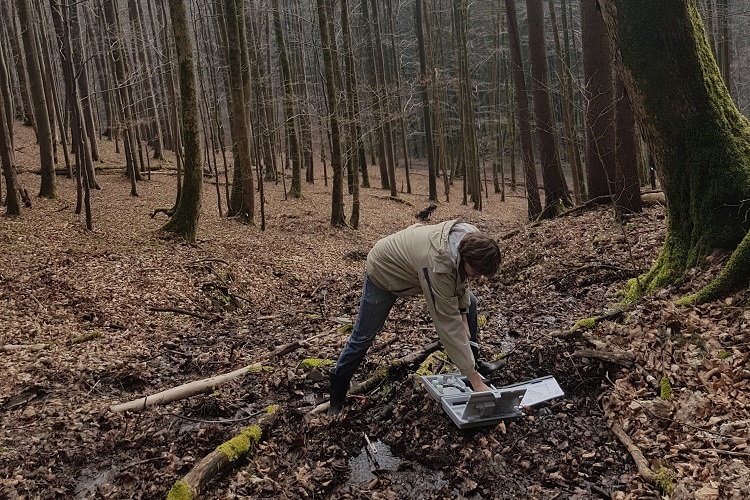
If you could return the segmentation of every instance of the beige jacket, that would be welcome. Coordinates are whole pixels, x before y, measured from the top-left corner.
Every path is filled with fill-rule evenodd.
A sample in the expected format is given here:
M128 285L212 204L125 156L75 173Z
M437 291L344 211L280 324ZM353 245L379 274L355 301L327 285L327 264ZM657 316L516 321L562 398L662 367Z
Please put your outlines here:
M366 270L370 278L377 286L398 296L410 296L423 294L440 340L452 361L464 376L473 373L475 365L461 313L468 311L470 298L464 273L460 272L450 253L449 234L458 219L434 225L416 224L382 239L377 242L368 254Z

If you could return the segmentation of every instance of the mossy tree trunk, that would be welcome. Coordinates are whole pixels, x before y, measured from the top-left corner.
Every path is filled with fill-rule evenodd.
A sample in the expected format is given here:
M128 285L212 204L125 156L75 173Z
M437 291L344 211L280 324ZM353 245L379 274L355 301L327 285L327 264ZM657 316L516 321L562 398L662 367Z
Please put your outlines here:
M613 43L636 117L644 134L667 200L668 219L666 240L657 262L640 282L646 292L680 278L686 268L699 264L715 249L736 250L719 279L691 301L703 301L718 297L745 282L750 272L750 242L746 236L750 221L747 202L750 197L750 122L742 116L732 101L712 54L694 1L600 0L610 39Z
M186 0L169 0L170 14L177 56L179 81L180 85L182 127L184 151L184 174L181 194L175 211L169 222L164 226L164 230L174 232L190 242L195 242L198 221L201 207L202 187L201 149L200 136L199 111L196 87L196 77L192 38L192 27L187 9Z

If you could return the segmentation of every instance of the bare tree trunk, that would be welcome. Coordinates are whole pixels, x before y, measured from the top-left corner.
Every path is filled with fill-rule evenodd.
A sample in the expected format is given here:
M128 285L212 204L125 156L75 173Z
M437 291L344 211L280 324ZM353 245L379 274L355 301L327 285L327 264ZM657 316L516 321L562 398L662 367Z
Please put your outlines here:
M615 142L614 131L614 101L610 47L606 36L605 25L597 4L593 2L581 2L582 39L586 106L586 117L585 124L586 140L585 159L587 174L588 195L593 198L613 195L610 184L615 180L614 157Z
M572 205L569 195L567 185L562 169L558 149L557 132L549 94L549 81L546 46L544 31L543 0L526 0L529 29L529 41L531 60L531 65L534 111L540 153L545 194L545 206L542 217L552 218L563 209Z
M390 195L394 198L398 196L395 173L395 164L392 127L392 117L390 107L390 101L385 69L384 58L382 46L382 33L380 25L380 16L378 6L378 0L371 0L370 6L372 10L372 30L374 34L374 56L376 80L376 86L378 99L381 103L380 107L384 141L384 151L387 168L388 182L390 189Z
M235 161L233 187L229 215L234 216L238 215L250 221L254 219L254 175L251 163L250 142L250 136L246 112L242 64L242 50L240 31L244 23L244 2L240 0L224 0L226 25L225 49L227 56L231 102L230 116L232 125L232 134L235 145Z
M542 212L541 202L539 194L531 133L527 91L526 90L525 77L522 60L517 18L514 0L505 0L508 22L508 29L511 54L511 61L515 90L515 97L519 130L521 142L521 150L524 167L528 206L528 216L530 220L536 219Z
M182 193L173 216L163 229L174 232L191 242L195 241L201 206L202 192L202 179L200 133L195 68L192 39L193 33L185 0L169 0L172 31L175 43L179 74L181 103L181 127L184 135L185 157L184 179Z
M428 200L437 202L436 171L432 131L432 126L430 113L429 100L428 81L426 73L427 69L426 56L424 38L424 24L422 20L422 0L415 0L415 25L420 68L420 72L419 76L420 80L424 129L425 133L425 143L428 166Z
M431 24L430 17L429 0L423 0L423 19L426 38L428 61L428 70L431 76L430 79L432 92L433 114L433 118L435 125L435 131L438 139L436 175L442 173L444 184L444 193L446 202L450 202L450 183L448 169L445 160L445 148L442 124L442 117L440 111L440 101L436 72L434 52L433 48Z
M331 10L331 0L316 0L322 49L325 69L326 90L329 106L329 119L331 134L331 161L333 174L332 189L332 203L331 226L336 227L345 225L343 197L343 170L340 135L338 117L338 110L337 89L335 83L335 75L338 71L338 66L336 60L336 49L335 34L332 29L327 13Z
M398 108L397 119L399 124L404 161L406 188L406 193L412 194L412 189L410 175L410 163L408 143L408 135L404 115L404 108L402 100L402 90L400 65L400 61L395 42L396 35L393 20L394 16L392 4L394 0L388 0L387 6L388 8L388 24L391 34L390 38L393 55L393 71L395 79L396 101Z
M341 0L341 19L344 48L345 76L347 99L347 115L350 143L353 150L352 159L352 212L350 217L349 224L353 229L357 229L359 224L360 207L359 192L359 179L360 161L364 151L364 146L362 140L362 133L359 120L359 105L357 90L356 78L347 0Z
M7 113L11 107L6 105L10 102L10 87L3 84L0 88L0 165L5 182L6 192L5 202L7 215L16 216L21 215L21 201L20 197L14 158L12 142L12 129L13 121L8 119ZM6 67L3 51L0 49L0 73L5 73Z
M57 198L52 132L44 87L43 77L37 47L35 32L31 23L31 12L29 8L28 0L17 0L19 18L24 46L29 79L32 97L34 104L35 117L40 154L41 177L40 196L47 198Z
M288 154L292 164L292 179L289 191L289 195L295 198L302 197L301 178L300 151L295 121L294 92L294 85L292 81L291 66L284 38L283 26L281 20L281 15L278 0L274 0L273 17L274 15L274 29L281 67L283 83L284 99L285 126L289 145L289 149Z
M21 102L21 115L25 126L31 126L37 134L37 127L34 117L34 113L30 91L30 86L27 75L26 62L24 55L24 51L21 46L22 42L19 42L18 26L13 8L14 2L2 1L0 5L2 9L3 23L5 29L8 30L8 39L10 43L10 51L13 56L9 58L15 61L15 70L19 81Z
M630 106L630 100L622 81L619 77L616 89L616 97L615 110L616 120L615 124L617 141L616 150L616 169L613 192L615 205L618 218L622 218L624 213L640 213L642 209L638 171L638 165L634 116Z
M571 171L573 185L574 201L577 203L581 203L583 199L582 188L582 179L579 175L580 161L580 156L576 145L575 128L573 113L573 100L570 87L570 83L569 68L565 65L556 18L555 9L553 0L548 0L548 4L556 52L555 60L557 73L560 84L560 93L562 104L564 133L563 140L566 149ZM563 19L565 14L563 11Z
M125 151L128 171L131 181L131 196L138 196L137 187L137 181L140 175L135 152L136 143L132 110L132 103L128 89L129 84L127 78L127 74L122 46L122 37L113 2L103 0L102 4L108 31L108 40L111 51L121 112L124 119L124 133Z

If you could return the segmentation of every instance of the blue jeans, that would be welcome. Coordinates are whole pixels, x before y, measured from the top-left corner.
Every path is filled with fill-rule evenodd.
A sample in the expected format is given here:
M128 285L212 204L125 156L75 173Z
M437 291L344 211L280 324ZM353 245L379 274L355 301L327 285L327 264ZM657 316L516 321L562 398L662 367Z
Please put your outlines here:
M346 343L337 361L334 374L350 380L364 358L367 351L374 341L375 337L382 329L397 296L377 286L366 274L365 277L358 315L352 333ZM477 342L478 336L477 299L470 291L470 305L467 317L472 342ZM478 354L478 348L471 347L476 361Z

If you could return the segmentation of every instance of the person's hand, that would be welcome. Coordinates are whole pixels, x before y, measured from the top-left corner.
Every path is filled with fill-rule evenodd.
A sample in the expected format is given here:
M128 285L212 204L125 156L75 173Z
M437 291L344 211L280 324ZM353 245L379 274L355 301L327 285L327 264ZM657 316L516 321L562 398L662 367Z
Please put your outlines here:
M482 380L481 376L478 372L474 371L468 377L470 383L474 392L492 391L492 389L485 384Z

